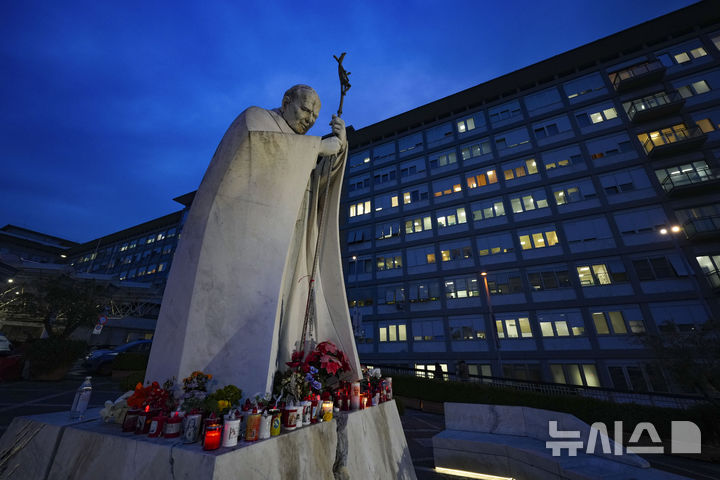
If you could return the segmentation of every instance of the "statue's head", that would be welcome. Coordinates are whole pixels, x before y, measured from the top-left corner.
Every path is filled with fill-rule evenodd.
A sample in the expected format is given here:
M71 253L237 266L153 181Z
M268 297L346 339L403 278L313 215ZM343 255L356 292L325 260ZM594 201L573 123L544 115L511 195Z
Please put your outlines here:
M306 85L295 85L286 91L282 101L281 112L283 117L290 127L298 134L305 134L314 124L318 116L321 104L318 94L314 89Z

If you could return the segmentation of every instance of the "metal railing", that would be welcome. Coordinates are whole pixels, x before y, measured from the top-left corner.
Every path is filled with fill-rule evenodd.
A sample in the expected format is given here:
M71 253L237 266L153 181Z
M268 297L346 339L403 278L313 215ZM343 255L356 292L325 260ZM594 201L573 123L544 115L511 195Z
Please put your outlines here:
M433 371L421 370L399 365L389 365L371 364L376 368L380 368L384 376L399 375L407 375L436 380L468 382L486 385L496 388L500 388L530 392L553 396L578 396L619 403L634 403L642 405L670 408L686 409L696 405L710 402L707 398L697 395L690 395L667 393L627 391L598 387L592 387L513 379L502 377L475 375L468 375L462 378L457 374L449 372L443 372L439 375Z
M684 222L683 227L688 239L700 234L711 232L716 232L720 231L720 215L713 216L710 216L698 218L691 218Z
M650 154L655 148L703 137L705 134L699 126L693 126L676 129L666 129L656 132L647 133L648 137L642 144L644 150L646 154ZM654 136L650 134L654 133L658 134Z
M669 93L663 92L647 97L632 101L628 111L628 117L632 120L639 114L656 109L668 106L668 105L681 103L683 99L681 95L676 91L674 91Z
M625 81L644 76L651 73L665 69L661 62L657 61L653 61L638 65L616 72L613 81L613 87L617 90L621 84Z
M691 170L687 172L678 172L670 174L662 181L661 185L665 192L670 193L673 189L677 188L709 181L720 179L720 173L716 170L708 169L706 170Z

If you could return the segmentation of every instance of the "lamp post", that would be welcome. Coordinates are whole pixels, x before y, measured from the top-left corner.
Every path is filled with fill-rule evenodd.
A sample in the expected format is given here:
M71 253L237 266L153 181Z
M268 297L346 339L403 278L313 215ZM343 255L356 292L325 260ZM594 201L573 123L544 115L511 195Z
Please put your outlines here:
M487 272L484 271L479 274L482 276L485 290L488 307L491 323L491 332L494 327L495 331L495 344L497 356L497 362L499 374L495 376L503 376L502 373L501 349L499 333L493 310L492 304L487 278Z

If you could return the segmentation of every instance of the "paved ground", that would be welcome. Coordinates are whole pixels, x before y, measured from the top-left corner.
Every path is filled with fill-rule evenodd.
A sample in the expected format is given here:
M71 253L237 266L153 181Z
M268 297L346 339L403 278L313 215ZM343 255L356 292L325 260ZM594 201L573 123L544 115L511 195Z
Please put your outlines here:
M55 412L70 409L76 389L83 380L84 374L81 369L74 369L64 380L53 382L23 381L0 383L0 436L4 433L10 423L15 416ZM459 477L442 475L435 472L432 450L432 437L444 429L444 416L410 409L406 409L405 414L401 417L404 430L417 475L419 480L444 480L459 479ZM646 456L653 466L700 480L720 480L720 466L703 462L676 457L662 456ZM93 381L93 390L90 407L101 407L106 400L115 400L122 392L117 380L106 377L95 377Z

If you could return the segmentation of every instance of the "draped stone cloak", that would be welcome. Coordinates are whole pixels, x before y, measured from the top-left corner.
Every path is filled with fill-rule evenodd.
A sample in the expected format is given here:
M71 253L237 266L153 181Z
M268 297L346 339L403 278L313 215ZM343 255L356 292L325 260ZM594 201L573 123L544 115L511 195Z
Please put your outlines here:
M224 136L197 191L185 223L172 264L163 298L145 380L162 382L174 376L178 382L196 370L213 374L218 386L236 384L247 396L271 391L273 374L279 366L282 370L301 337L316 240L321 237L315 284L315 321L312 325L312 336L317 342L330 340L346 353L357 379L360 367L348 310L341 267L338 226L339 200L347 150L336 157L318 157L321 138L294 133L278 112L251 107L238 116ZM319 227L323 208L328 210L323 225ZM330 186L325 199L325 178L329 178Z

